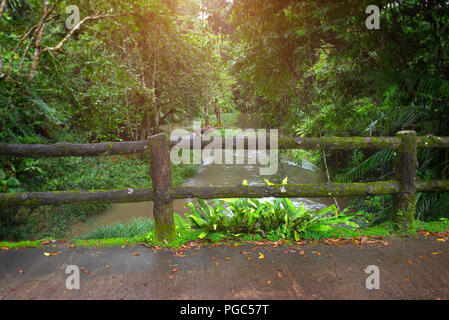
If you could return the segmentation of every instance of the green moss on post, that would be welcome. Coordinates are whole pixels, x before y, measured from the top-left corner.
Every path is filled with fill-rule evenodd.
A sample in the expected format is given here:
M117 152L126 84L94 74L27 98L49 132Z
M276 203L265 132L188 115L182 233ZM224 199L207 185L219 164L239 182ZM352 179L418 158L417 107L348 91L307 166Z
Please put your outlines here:
M149 142L151 162L150 173L152 180L153 188L154 206L153 213L155 220L155 233L158 239L166 243L170 243L174 241L175 237L175 228L173 210L173 204L171 195L172 183L172 177L170 156L169 143L168 137L164 134L159 134L152 137Z
M400 184L401 188L401 192L393 196L393 221L396 223L397 229L405 233L412 231L414 227L415 206L416 194L416 174L418 165L417 154L417 135L415 131L402 131L397 133L397 135L401 140L401 144L396 158L395 165L396 178Z

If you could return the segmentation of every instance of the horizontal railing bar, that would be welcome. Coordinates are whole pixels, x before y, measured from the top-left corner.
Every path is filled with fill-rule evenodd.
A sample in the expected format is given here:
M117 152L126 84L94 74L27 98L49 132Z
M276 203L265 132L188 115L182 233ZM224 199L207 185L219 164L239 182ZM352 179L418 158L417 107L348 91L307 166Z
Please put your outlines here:
M366 196L396 194L400 192L400 187L398 181L384 181L382 182L360 183L355 184L349 183L294 184L266 186L247 186L241 185L233 187L203 187L181 186L173 188L170 195L172 199L182 199L199 198L204 199L227 198L247 198L276 197L281 198L330 197ZM52 205L72 203L124 203L153 201L153 191L151 187L142 189L136 189L101 191L63 191L16 193L10 194L0 193L0 206L17 206ZM449 181L421 181L416 183L417 192L449 192Z
M152 188L146 188L142 189L114 190L103 191L101 190L89 191L80 191L76 190L72 191L61 191L39 192L14 193L8 194L0 193L0 205L5 206L23 206L46 205L52 205L76 203L122 203L143 202L153 200L153 193Z
M400 188L397 182L393 181L379 182L353 184L324 183L322 184L297 184L265 186L245 186L241 185L233 187L201 187L179 186L172 189L170 195L171 199L179 199L200 198L204 199L221 198L248 197L280 197L285 198L308 197L330 197L391 194L399 192ZM142 189L115 190L105 191L64 191L42 192L16 193L8 194L0 193L0 205L5 206L25 206L59 204L74 203L118 203L141 202L153 200L153 192L152 188L146 188Z
M141 140L143 141L121 142L113 142L90 144L81 144L59 143L49 145L39 144L10 144L0 143L0 156L10 156L34 158L51 157L64 157L73 156L88 157L95 156L118 155L126 155L145 152L148 148L148 140Z
M433 180L429 181L420 181L416 182L416 191L421 192L449 192L449 181L447 180Z
M41 144L12 144L0 143L0 156L11 156L35 158L44 157L57 157L78 156L82 157L116 155L126 155L147 152L149 140L141 140L143 141L119 142L111 142L91 144L81 144L59 143L49 145ZM315 149L326 150L337 149L341 150L358 149L398 149L401 141L396 137L323 137L319 138L282 138L277 141L277 149ZM417 143L419 148L445 148L449 147L449 137L445 137L426 136L424 137L419 137ZM240 146L237 138L224 138L216 145L221 145L221 149L235 149ZM193 137L188 140L184 138L184 141L176 140L171 140L170 145L192 149L197 148ZM250 137L245 137L241 146L246 150L257 149L257 144L250 143ZM211 144L214 138L209 141L199 141L202 149ZM266 149L270 149L270 139L266 140Z
M259 186L248 186L240 185L236 187L200 187L184 186L175 188L172 192L175 198L198 198L205 199L228 198L250 198L273 197L281 198L340 197L372 195L378 195L395 194L400 191L400 185L395 181L385 181L383 182L377 182L353 184L330 183L312 184L295 184L281 185Z

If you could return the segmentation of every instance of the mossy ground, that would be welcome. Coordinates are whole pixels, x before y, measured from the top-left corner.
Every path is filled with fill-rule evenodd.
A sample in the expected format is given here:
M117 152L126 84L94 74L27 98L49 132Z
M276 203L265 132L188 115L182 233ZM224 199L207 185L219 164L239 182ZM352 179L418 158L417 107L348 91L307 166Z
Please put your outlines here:
M153 232L128 238L91 239L87 240L82 240L76 239L69 242L62 242L75 246L98 247L103 247L133 245L144 243L149 246L169 247L176 249L190 241L202 241L206 243L216 243L232 241L241 242L250 242L267 240L259 234L242 234L236 235L220 233L210 233L207 237L202 239L200 236L202 232L201 230L177 228L176 233L176 239L170 243L165 243L157 240ZM357 229L352 229L336 227L328 231L312 232L306 232L302 235L301 240L316 240L329 239L354 238L364 236L372 236L389 237L398 233L394 231L394 222L386 222L374 227ZM417 235L417 232L424 230L430 233L445 232L449 231L449 221L436 221L428 222L416 221L415 226L415 231L408 234L408 236ZM41 247L58 244L61 241L50 242L49 238L36 241L6 242L0 242L0 248L7 249L31 247ZM285 239L281 237L268 239L271 241L283 241L287 244L294 240Z

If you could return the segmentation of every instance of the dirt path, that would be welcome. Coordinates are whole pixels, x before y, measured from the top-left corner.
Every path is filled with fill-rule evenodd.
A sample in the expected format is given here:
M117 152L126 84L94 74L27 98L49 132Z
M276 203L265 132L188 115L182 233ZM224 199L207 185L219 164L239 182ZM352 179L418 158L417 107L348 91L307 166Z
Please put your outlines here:
M434 237L419 236L408 239L388 239L391 244L383 247L378 245L361 246L349 245L339 246L313 245L281 247L244 245L234 249L226 246L208 247L184 252L184 257L176 256L167 249L158 251L143 246L104 248L69 248L65 247L13 249L0 251L0 299L241 299L449 299L449 241L439 241ZM67 290L65 269L69 265L77 265L80 269L80 290ZM366 290L366 280L370 275L363 270L371 265L378 266L380 274L380 289ZM45 256L43 252L60 252L54 256Z

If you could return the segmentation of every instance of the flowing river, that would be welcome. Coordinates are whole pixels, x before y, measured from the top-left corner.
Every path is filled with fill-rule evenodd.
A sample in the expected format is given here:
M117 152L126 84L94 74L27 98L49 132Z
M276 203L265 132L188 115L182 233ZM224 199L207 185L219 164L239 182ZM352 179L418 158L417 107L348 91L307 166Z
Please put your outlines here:
M187 186L209 187L210 186L234 186L242 184L243 180L247 180L248 185L266 185L264 178L270 180L273 178L260 176L260 168L263 167L259 164L260 158L266 156L265 152L255 151L234 151L234 156L239 152L244 152L245 164L214 164L212 158L205 158L202 163L197 173L183 182L182 185ZM84 234L101 226L113 224L119 222L125 223L134 217L153 218L153 202L143 202L141 203L134 203L114 204L111 209L99 214L87 218L87 222L80 222L74 225L69 233L71 237L84 235ZM280 154L278 173L276 175L277 179L272 180L278 182L288 176L288 183L321 183L327 181L325 172L307 160L303 160L301 166L282 159ZM302 202L307 209L311 209L318 210L334 204L333 198L296 198L291 200L296 203ZM194 201L194 199L174 200L174 211L180 214L188 212L184 205L188 202ZM345 202L341 197L338 201L341 208L345 207ZM264 202L274 200L271 198L263 198ZM249 125L245 123L240 127L244 128ZM259 161L254 161L254 157L258 157ZM250 164L252 160L258 164Z

